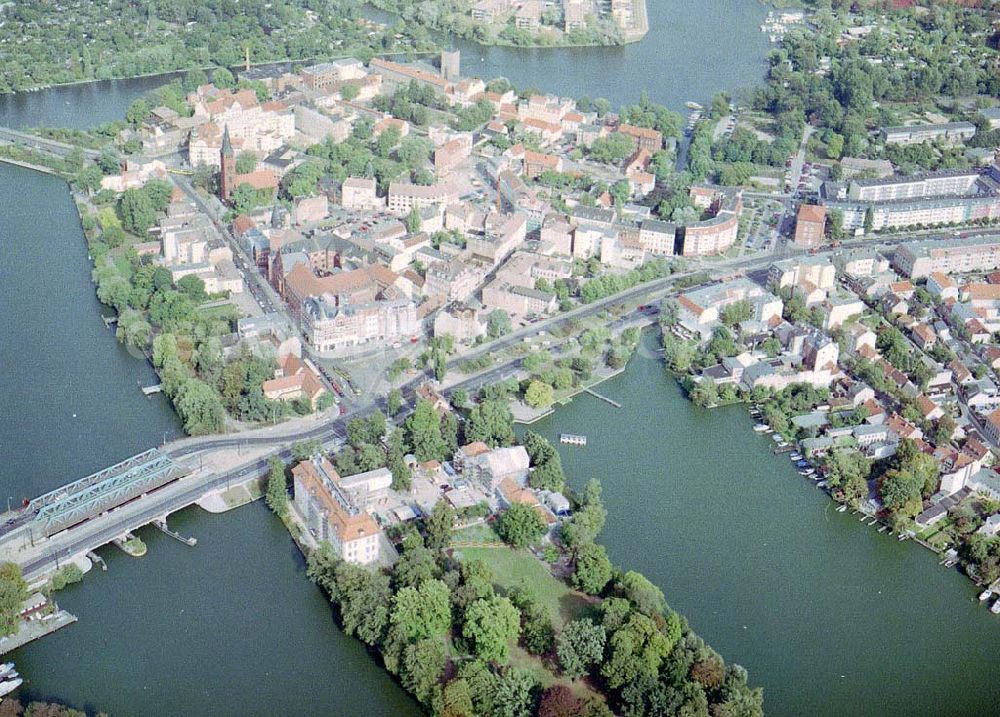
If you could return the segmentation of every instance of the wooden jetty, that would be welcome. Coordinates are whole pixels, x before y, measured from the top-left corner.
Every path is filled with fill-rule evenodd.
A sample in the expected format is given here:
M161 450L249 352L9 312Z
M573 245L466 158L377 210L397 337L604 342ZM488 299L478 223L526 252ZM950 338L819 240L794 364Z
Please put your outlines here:
M585 392L603 401L604 401L617 408L622 408L622 404L600 394L599 394L588 387L582 390Z
M560 443L569 445L582 446L587 446L587 437L583 435L571 434L564 433L560 435Z

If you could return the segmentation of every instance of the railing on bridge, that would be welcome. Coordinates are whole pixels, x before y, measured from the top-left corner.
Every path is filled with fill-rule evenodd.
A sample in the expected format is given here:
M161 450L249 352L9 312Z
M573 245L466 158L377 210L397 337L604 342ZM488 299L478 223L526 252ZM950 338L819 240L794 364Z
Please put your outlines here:
M157 449L151 449L37 498L29 503L25 510L41 528L44 535L50 535L117 506L180 477L181 469L176 463Z

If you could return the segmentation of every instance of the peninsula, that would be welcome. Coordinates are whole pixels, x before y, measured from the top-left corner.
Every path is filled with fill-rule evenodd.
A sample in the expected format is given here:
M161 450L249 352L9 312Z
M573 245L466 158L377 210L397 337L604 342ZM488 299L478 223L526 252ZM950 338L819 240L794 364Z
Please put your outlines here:
M418 63L364 55L308 63L192 72L131 105L124 120L92 130L0 131L5 159L51 169L70 181L88 243L97 293L120 341L149 358L159 377L142 392L166 394L191 437L153 448L11 508L0 522L0 551L9 600L2 615L7 633L24 626L24 600L40 588L50 595L93 563L92 549L113 542L135 558L145 551L130 532L148 524L190 545L166 521L192 503L223 512L263 495L308 559L309 575L328 595L344 632L361 640L428 712L446 714L761 714L763 697L739 666L725 664L667 603L670 596L636 571L616 568L598 541L606 513L599 482L571 490L557 448L537 433L514 431L624 368L648 326L661 330L664 362L694 402L706 408L746 401L765 444L877 530L926 545L981 584L981 601L1000 613L1000 492L994 467L1000 444L997 338L1000 198L995 19L976 7L790 13L775 27L766 85L739 98L719 93L683 117L643 95L616 111L607 100L563 97L464 75L456 52ZM586 435L567 434L565 450L588 450Z

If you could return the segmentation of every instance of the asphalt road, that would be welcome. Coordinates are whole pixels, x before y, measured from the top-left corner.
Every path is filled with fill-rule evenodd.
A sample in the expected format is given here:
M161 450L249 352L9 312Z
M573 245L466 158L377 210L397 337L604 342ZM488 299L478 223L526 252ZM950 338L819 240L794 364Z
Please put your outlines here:
M64 158L70 154L75 149L79 149L75 146L4 127L0 127L0 140L5 140L14 144L40 150ZM100 153L94 150L79 148L84 157L95 159L99 157Z

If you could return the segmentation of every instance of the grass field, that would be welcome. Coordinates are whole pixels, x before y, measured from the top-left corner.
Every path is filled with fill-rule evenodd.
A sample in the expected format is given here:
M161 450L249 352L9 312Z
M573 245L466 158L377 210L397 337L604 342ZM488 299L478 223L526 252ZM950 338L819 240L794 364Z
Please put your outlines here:
M491 568L495 576L495 583L501 588L508 590L517 587L526 587L549 613L558 631L567 622L582 616L590 610L591 604L586 596L572 589L550 573L548 567L526 550L516 551L507 547L492 548L462 548L457 551L461 560L482 560Z

